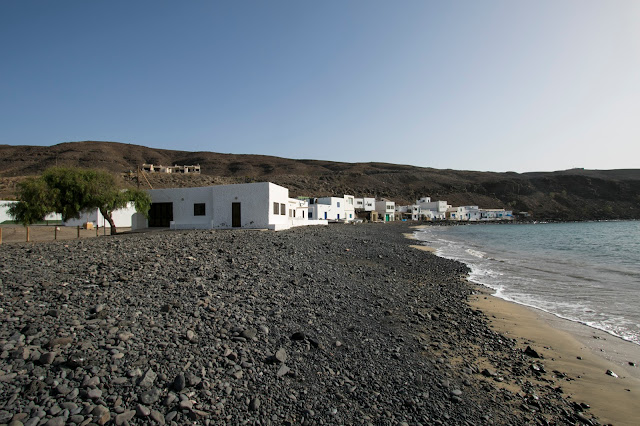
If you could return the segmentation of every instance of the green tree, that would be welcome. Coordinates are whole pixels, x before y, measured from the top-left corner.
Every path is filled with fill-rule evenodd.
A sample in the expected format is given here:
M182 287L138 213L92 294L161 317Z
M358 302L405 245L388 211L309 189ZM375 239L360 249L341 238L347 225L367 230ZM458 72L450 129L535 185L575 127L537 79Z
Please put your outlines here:
M109 223L111 227L111 234L116 234L117 230L112 215L114 211L126 207L129 202L133 202L137 211L147 216L151 203L151 199L147 193L133 188L123 188L112 174L102 170L84 169L65 167L55 167L45 170L41 177L29 180L29 185L24 185L26 190L19 191L18 198L19 202L14 205L16 213L27 212L19 216L13 216L19 221L26 224L25 220L37 217L36 221L42 219L47 213L56 212L61 214L63 221L79 217L82 211L97 208Z
M10 205L8 212L16 221L26 226L28 226L43 220L45 216L53 211L48 189L46 183L40 178L33 178L33 177L17 183L17 196L18 202Z

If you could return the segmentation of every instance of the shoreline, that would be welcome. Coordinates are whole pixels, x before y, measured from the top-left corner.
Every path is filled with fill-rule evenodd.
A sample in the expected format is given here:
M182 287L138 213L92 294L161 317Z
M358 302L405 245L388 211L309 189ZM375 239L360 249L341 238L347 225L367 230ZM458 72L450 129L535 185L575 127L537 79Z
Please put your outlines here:
M633 425L640 416L640 407L637 403L640 392L640 371L636 368L622 365L619 358L622 354L635 349L633 344L588 326L559 318L551 314L493 296L488 288L478 288L478 294L470 297L469 305L480 310L487 316L491 328L500 333L517 341L517 346L524 349L529 346L545 357L540 361L548 372L559 371L572 380L558 380L565 395L569 395L577 403L585 402L591 406L590 411L603 423L609 423L617 425ZM604 346L605 341L611 343L604 335L616 340L606 352L601 352L596 346ZM608 369L620 376L615 378L606 374ZM600 344L594 346L589 339ZM640 347L635 351L640 353ZM592 338L590 334L599 338Z
M544 357L540 362L544 368L552 377L553 386L560 386L563 394L568 396L577 403L585 403L591 406L587 411L596 416L601 423L620 425L634 425L640 416L640 407L637 403L640 392L640 368L632 366L628 363L640 361L640 346L600 330L587 325L565 319L532 307L505 300L493 295L493 289L468 281L476 290L476 294L469 297L468 305L484 313L492 329L499 333L516 341L516 346L523 351L529 346ZM434 252L432 247L411 245L411 247ZM613 371L618 377L607 375L608 370ZM416 239L412 234L410 239Z
M413 249L403 234L412 230L401 224L294 228L284 232L224 231L169 231L37 244L9 244L0 251L2 274L0 308L0 425L13 421L26 424L73 423L162 424L285 424L565 424L588 423L592 415L550 386L551 376L539 377L533 367L540 361L526 356L513 340L493 330L484 314L466 303L474 293L465 264Z

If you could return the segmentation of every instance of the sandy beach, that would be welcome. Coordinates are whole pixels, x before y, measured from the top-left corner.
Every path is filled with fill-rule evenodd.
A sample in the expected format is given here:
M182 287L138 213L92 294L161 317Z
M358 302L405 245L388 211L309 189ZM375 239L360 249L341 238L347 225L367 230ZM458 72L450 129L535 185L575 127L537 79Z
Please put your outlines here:
M576 402L590 405L590 410L602 423L618 425L637 425L640 418L640 370L637 366L640 360L640 346L585 325L563 319L543 311L507 301L491 295L491 289L478 286L476 295L470 297L469 305L483 312L487 317L492 329L516 341L519 348L524 351L529 346L542 356L540 362L545 370L554 376L550 385L561 388L563 393ZM411 246L419 249L434 252L433 248L425 246ZM511 389L517 388L516 384L506 380ZM608 375L607 370L615 373L618 377ZM414 240L413 235L404 235ZM543 378L543 382L547 382L548 378Z

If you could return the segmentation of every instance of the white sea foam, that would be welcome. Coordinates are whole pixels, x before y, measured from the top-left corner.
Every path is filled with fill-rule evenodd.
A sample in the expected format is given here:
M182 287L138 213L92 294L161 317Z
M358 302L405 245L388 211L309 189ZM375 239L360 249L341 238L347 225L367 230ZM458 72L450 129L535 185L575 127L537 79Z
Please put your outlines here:
M439 256L461 261L470 267L469 280L493 289L495 296L544 311L565 319L581 323L640 345L640 283L637 279L640 274L640 224L631 222L628 230L622 222L605 229L599 228L600 224L554 224L544 225L440 227L428 228L416 234L417 239L427 240Z

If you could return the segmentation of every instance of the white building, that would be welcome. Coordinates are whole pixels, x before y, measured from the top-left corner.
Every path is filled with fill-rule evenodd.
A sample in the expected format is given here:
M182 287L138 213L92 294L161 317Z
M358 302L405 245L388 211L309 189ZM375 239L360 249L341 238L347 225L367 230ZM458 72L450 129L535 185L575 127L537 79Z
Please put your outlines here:
M479 221L481 218L481 214L480 210L478 206L463 206L461 207L463 216L462 220L471 221Z
M376 208L375 209L378 213L379 217L385 222L394 221L395 219L395 202L387 200L380 201L376 201L375 204Z
M345 216L344 216L346 221L349 222L353 221L355 218L355 197L351 195L344 195L344 207L345 213L344 211Z
M430 197L424 197L416 201L416 205L420 206L421 212L424 218L428 220L445 220L447 217L447 211L452 205L448 205L446 201L434 201L432 202Z
M513 213L511 210L499 209L481 209L480 212L481 216L481 220L485 221L508 220L513 220Z
M308 209L310 219L317 219L333 221L346 221L345 206L345 197L323 197L319 198L310 199Z
M375 198L363 197L365 198L355 198L355 210L368 211L368 212L375 211L375 202L376 202Z
M400 206L396 206L396 220L409 220L416 221L424 219L421 209L420 205L414 204L416 205Z
M87 223L92 223L94 227L104 227L109 228L111 226L98 209L97 208L89 211L85 211L80 214L79 218L72 218L63 223L64 226L83 226ZM133 219L136 212L134 203L130 202L126 208L116 210L112 212L112 218L117 229L118 228L128 228L132 226Z
M190 188L155 189L146 191L151 196L152 202L148 221L142 214L136 214L132 228L136 229L150 227L167 227L173 229L219 229L238 228L283 230L295 226L315 224L326 224L326 221L310 221L306 214L298 213L304 209L304 201L289 198L289 189L267 182Z

